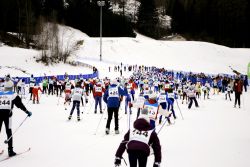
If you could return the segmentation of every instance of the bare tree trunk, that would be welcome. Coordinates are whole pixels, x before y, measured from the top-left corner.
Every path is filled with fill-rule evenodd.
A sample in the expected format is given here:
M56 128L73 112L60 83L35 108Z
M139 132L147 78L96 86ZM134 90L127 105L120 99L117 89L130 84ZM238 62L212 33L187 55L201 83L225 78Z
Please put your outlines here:
M30 4L30 0L26 0L25 3L26 3L25 5L26 19L26 28L25 37L26 47L29 48L30 44L29 46L30 40L30 14L31 16L30 11L31 13L30 7L31 9Z

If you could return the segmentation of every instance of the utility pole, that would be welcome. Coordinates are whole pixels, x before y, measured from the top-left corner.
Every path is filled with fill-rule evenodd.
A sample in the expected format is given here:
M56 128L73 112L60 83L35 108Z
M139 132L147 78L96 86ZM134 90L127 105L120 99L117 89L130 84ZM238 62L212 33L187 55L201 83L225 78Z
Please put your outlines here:
M102 8L105 4L105 1L97 1L98 6L100 6L100 61L102 61Z

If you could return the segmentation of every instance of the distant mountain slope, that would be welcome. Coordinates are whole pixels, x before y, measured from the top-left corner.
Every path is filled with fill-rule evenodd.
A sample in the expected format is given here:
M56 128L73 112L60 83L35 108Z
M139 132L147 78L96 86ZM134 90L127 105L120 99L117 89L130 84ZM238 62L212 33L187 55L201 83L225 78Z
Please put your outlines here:
M232 72L228 66L231 66L242 73L247 73L247 66L250 61L250 49L234 49L222 46L204 42L182 41L164 41L156 40L137 34L137 38L103 38L103 52L102 56L103 60L102 62L99 61L100 49L100 38L91 38L80 31L66 26L60 26L60 33L62 37L62 40L67 41L67 38L70 38L69 42L74 42L78 40L83 40L83 45L69 59L86 63L99 67L102 70L108 70L108 66L114 67L112 66L119 63L134 65L134 64L152 66L163 67L169 69L184 71L212 73L214 74L223 73L231 74ZM22 69L28 73L32 73L39 75L44 73L48 74L57 73L63 74L67 71L75 74L79 73L79 68L68 65L62 64L47 67L41 64L36 63L34 58L38 56L39 52L35 50L15 48L4 46L0 46L0 56L1 60L0 64L1 68L1 76L10 71L11 70L2 67L7 66L13 66ZM15 70L14 74L19 75L24 74L19 70ZM84 69L84 73L93 72L89 69Z

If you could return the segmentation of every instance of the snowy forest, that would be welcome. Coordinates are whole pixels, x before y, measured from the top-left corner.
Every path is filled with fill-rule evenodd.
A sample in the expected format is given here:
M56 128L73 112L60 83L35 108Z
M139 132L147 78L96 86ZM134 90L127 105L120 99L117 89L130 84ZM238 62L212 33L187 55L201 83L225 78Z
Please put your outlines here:
M189 40L195 40L211 42L224 45L231 47L250 47L250 0L157 0L105 0L105 6L103 6L103 37L135 37L135 31L147 36L157 39L161 39L166 36L177 33ZM97 3L97 0L0 0L0 40L11 45L17 45L29 48L32 43L32 36L40 33L41 29L41 24L45 22L53 22L67 25L78 29L93 37L98 37L100 33L99 31L100 23L100 8ZM165 25L160 23L160 16L169 16L171 19L171 25ZM14 32L18 34L17 36L11 36L8 32ZM117 5L121 12L114 10ZM130 16L126 14L130 10Z

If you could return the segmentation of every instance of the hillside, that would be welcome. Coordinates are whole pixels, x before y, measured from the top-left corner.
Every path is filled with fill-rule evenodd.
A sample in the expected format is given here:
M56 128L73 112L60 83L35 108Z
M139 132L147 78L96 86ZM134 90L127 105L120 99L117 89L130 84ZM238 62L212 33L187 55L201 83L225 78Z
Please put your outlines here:
M72 43L78 40L84 40L83 45L69 59L82 62L96 66L104 70L108 70L108 66L112 66L112 64L120 64L120 63L133 65L135 64L142 65L163 67L170 70L201 72L212 74L224 73L227 74L232 74L231 69L227 66L231 66L242 73L247 73L247 66L250 61L250 49L236 49L204 42L184 41L164 41L156 40L137 34L137 38L103 38L103 53L102 55L103 61L99 62L100 58L99 38L92 38L78 30L65 26L60 26L60 32L66 34L63 38L67 41L69 37ZM78 68L72 68L68 65L59 64L61 65L46 67L36 63L34 57L39 56L39 52L31 49L23 49L4 46L0 46L0 52L2 71L4 66L14 66L22 69L30 73L34 73L38 75L45 73L51 73L59 71L64 74L65 69L74 73L78 73ZM30 69L30 64L35 65L35 68ZM106 63L106 67L103 67L103 63ZM17 73L18 75L22 73Z

